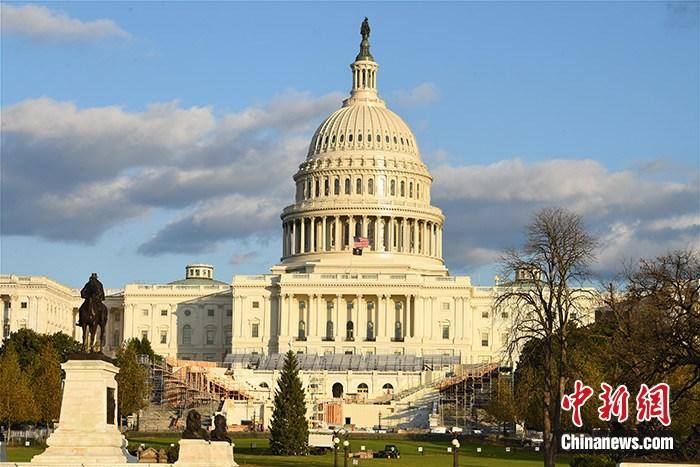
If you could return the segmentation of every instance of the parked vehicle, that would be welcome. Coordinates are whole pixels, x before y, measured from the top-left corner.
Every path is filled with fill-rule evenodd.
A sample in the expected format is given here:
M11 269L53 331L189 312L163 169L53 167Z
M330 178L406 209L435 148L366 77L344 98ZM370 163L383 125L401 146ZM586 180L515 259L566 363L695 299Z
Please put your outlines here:
M375 458L391 458L400 459L400 453L398 449L395 445L385 445L384 449L373 454Z
M323 454L330 451L334 448L333 437L333 432L309 432L308 444L311 454Z
M447 428L443 426L439 426L431 428L430 433L435 434L446 434L447 432Z

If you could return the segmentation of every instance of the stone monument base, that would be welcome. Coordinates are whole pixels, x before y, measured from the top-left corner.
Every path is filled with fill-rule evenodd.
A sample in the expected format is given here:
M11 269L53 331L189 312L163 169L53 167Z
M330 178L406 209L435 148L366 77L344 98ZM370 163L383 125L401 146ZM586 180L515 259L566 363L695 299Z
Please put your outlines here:
M233 446L229 443L225 441L214 441L210 442L196 439L183 439L179 441L179 452L178 461L173 465L176 467L238 467L238 464L234 461L233 452Z
M115 377L119 370L112 363L102 360L69 360L61 366L66 373L58 428L48 437L46 451L32 458L31 463L44 465L63 464L117 464L136 463L137 459L129 454L126 448L127 442L117 428L117 386Z

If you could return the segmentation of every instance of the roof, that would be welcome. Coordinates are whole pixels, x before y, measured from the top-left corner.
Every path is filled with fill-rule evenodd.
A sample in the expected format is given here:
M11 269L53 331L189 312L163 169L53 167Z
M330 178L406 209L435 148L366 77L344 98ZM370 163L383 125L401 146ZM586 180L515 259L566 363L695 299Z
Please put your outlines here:
M184 279L171 282L168 283L168 285L220 285L231 286L228 283L221 281L213 279L201 278L187 278L189 279Z

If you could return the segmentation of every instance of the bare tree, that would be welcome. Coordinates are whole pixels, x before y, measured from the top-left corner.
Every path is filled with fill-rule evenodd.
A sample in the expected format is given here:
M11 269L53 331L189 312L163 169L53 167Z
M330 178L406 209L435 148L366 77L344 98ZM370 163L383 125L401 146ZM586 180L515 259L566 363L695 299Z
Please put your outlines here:
M522 250L508 250L502 259L506 281L501 283L496 301L496 308L510 311L513 321L507 344L508 350L511 355L517 351L524 340L539 339L543 345L541 368L545 465L554 466L558 439L561 423L561 400L564 394L570 365L568 348L570 329L590 312L593 301L593 290L584 286L590 277L590 264L595 259L596 239L585 230L581 216L561 208L546 208L536 214L527 229L527 239Z

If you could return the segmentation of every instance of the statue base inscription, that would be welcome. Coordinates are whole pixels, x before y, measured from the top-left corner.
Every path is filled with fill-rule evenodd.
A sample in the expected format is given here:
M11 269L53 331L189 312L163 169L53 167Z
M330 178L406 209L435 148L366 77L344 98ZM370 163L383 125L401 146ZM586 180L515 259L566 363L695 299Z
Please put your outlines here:
M126 451L127 441L120 433L117 424L117 385L115 377L119 370L111 363L101 360L70 360L61 365L66 374L58 428L47 440L47 448L45 452L34 457L30 462L37 464L114 464L137 463L136 459Z
M173 465L176 467L236 467L239 465L234 461L233 452L233 447L230 443L223 441L215 441L209 442L204 440L194 439L181 439L179 442L179 454L178 461Z

